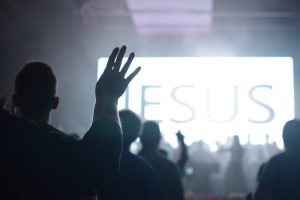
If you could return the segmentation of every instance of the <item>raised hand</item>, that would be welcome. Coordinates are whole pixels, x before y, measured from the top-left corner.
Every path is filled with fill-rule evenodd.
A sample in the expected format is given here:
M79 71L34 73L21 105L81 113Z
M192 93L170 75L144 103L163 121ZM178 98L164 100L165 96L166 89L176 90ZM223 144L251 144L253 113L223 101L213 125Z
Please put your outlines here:
M141 68L139 67L134 70L127 78L125 78L125 74L126 74L135 55L132 53L130 54L128 59L126 63L124 64L123 68L121 68L122 60L125 54L126 50L126 46L123 46L119 51L119 48L115 48L110 56L105 69L103 73L99 79L96 86L96 99L103 97L103 95L116 100L123 94L131 80L137 75Z
M184 141L184 136L181 132L180 129L176 134L178 141Z
M106 118L112 119L118 123L120 123L117 109L117 103L119 98L125 91L128 85L131 81L140 71L141 67L136 68L126 79L125 76L135 55L132 53L130 54L128 59L121 69L122 60L125 54L126 50L126 46L123 46L121 49L115 48L110 56L105 69L103 73L97 82L95 91L96 97L96 102L94 110L94 114L93 121L97 119Z

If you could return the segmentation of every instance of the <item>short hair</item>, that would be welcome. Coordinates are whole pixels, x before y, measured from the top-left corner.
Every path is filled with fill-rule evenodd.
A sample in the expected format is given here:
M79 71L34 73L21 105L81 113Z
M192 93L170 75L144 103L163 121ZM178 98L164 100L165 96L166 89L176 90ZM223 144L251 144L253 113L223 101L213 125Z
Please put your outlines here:
M50 109L50 105L52 100L56 93L56 84L57 80L50 66L45 63L41 62L28 62L23 68L16 77L15 82L15 93L18 97L21 110L22 109L34 112L37 111L46 110Z
M300 120L296 119L294 119L286 122L283 129L283 140L286 150L291 150L300 149Z
M123 136L124 146L128 146L137 138L138 138L141 132L142 124L142 122L140 118L137 114L130 110L126 109L127 110L123 110L119 111L119 114L122 125L123 132Z
M143 145L151 147L157 147L161 138L161 133L160 128L158 123L154 121L146 121L143 126L143 130L140 138Z

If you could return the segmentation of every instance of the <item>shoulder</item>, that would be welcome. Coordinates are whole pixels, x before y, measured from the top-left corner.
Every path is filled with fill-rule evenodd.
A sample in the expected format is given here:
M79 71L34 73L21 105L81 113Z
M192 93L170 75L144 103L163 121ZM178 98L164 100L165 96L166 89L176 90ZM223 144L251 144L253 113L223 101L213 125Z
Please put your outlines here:
M130 165L131 168L135 168L135 170L142 171L147 173L152 170L152 168L148 161L141 157L137 155L133 154L129 152L124 152L122 157L121 159L121 163L123 163L125 165Z
M95 121L94 121L88 132L91 133L96 133L97 136L101 137L105 137L112 138L117 136L118 137L120 136L122 132L121 128L115 121L108 119L99 119Z
M283 152L272 157L267 163L262 172L261 181L260 179L260 184L266 186L273 186L275 181L274 180L278 178L282 171L285 163L286 163L286 154L287 153Z
M280 153L274 156L267 162L265 167L263 171L266 175L267 172L267 174L271 173L275 173L279 170L281 170L281 169L288 158L287 154L284 152L282 153Z
M172 161L162 156L158 155L158 159L161 164L160 166L165 170L166 170L167 173L172 174L180 174L177 164L176 164Z
M281 153L280 153L272 157L267 164L268 165L277 165L281 163L285 163L287 159L288 161L289 157L287 152L283 152Z
M59 135L64 136L70 138L74 138L73 136L62 131L58 129L51 125L47 124L39 124L40 128L45 130L45 131L50 133Z
M19 135L18 136L24 135L29 136L30 134L34 134L40 132L40 126L36 123L30 120L29 120L12 115L6 112L2 112L4 113L1 113L1 117L0 124L1 132L11 133L15 133Z

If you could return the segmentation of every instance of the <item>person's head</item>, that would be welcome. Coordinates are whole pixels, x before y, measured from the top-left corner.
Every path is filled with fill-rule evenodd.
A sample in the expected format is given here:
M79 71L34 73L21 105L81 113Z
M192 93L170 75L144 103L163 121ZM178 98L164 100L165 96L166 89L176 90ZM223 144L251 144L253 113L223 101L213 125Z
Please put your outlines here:
M152 149L157 149L161 138L161 134L160 130L159 125L157 122L153 121L146 121L143 126L143 130L141 135L140 137L143 147L143 148Z
M130 146L132 142L136 140L136 138L140 136L142 126L142 122L140 118L137 114L130 110L121 110L119 113L120 118L122 126L123 132L123 144L125 149L129 149Z
M233 138L233 146L240 146L240 142L239 137L238 135L234 135Z
M14 105L20 109L21 113L25 113L31 115L38 115L42 113L46 113L52 110L57 108L59 101L57 96L56 98L56 87L57 81L55 76L50 66L44 63L40 62L28 62L18 74L15 80L13 100Z
M283 129L283 139L284 145L286 150L300 150L300 120L296 119L292 119L294 120L287 121L284 126Z

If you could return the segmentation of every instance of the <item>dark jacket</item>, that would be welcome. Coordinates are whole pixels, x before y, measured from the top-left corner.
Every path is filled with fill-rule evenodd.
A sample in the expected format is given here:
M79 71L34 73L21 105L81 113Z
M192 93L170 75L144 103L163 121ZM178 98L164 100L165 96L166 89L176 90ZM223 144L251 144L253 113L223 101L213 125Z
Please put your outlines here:
M83 139L79 141L68 135L50 126L38 124L31 121L10 115L2 110L0 113L0 156L1 160L0 175L0 199L76 199L77 197L84 196L93 192L94 188L101 187L111 181L113 177L117 174L119 167L119 162L122 146L121 129L116 123L110 120L106 119L99 120L93 123L90 129L86 134Z
M184 199L184 195L183 186L182 184L180 172L177 165L166 158L160 155L158 152L154 151L147 151L143 150L138 154L141 156L150 163L154 170L157 175L158 183L161 189L163 200L182 200Z
M157 178L155 173L153 169L147 161L142 158L138 156L133 154L127 150L124 150L121 160L120 172L110 187L105 189L104 193L103 200L122 200L120 199L129 200L162 200L160 188L158 184Z

